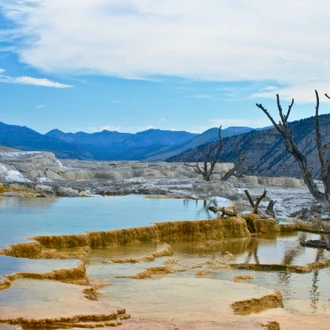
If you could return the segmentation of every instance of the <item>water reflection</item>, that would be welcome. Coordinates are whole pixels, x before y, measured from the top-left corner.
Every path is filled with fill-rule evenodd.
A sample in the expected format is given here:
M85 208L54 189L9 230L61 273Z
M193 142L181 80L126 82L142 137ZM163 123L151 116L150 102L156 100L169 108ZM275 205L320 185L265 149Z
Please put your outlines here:
M218 207L218 204L216 200L212 200L210 201L206 200L192 199L183 199L183 203L184 207L188 207L189 205L193 204L196 209L196 217L199 219L211 219L217 216L212 212L210 211L209 207L212 206ZM221 199L221 206L228 206L230 203L230 201L225 199Z
M255 239L251 239L249 243L247 249L248 250L247 257L245 263L251 263L251 258L253 257L252 262L256 264L260 264L259 257L258 258L259 241Z
M134 264L116 264L108 263L109 258L126 258L131 255L137 257L151 253L158 248L154 244L134 246L129 246L106 249L99 249L91 254L88 269L88 275L92 278L98 278L107 283L112 282L111 290L104 292L102 300L110 299L114 293L117 297L128 297L140 282L130 279L116 278L116 276L133 276L143 271L147 268L165 265L167 260L171 259L175 260L174 269L180 270L176 273L157 275L156 278L185 278L194 279L197 287L199 279L196 274L202 270L212 266L216 260L224 256L227 250L234 255L235 259L229 262L235 263L240 262L262 264L277 262L294 265L298 264L303 265L312 262L330 259L329 251L306 248L299 244L299 238L316 238L316 235L305 233L280 235L276 238L265 235L248 239L235 239L218 242L213 241L205 242L183 242L171 244L174 252L172 257L160 258L152 262L145 262ZM330 305L329 301L330 289L328 285L330 278L330 268L315 270L310 273L302 274L283 271L260 271L219 268L210 273L206 273L204 277L215 280L227 280L232 281L236 275L248 275L253 277L250 283L280 290L283 296L285 307L293 311L301 311L305 313L324 314L328 315Z
M314 310L318 309L317 308L317 304L319 300L320 293L318 289L318 284L317 286L319 272L320 271L316 270L314 271L313 272L312 281L312 285L310 291L311 308Z
M60 199L56 198L31 198L21 197L13 195L3 195L3 196L0 200L0 209L15 208L21 209L24 208L48 208L50 207Z

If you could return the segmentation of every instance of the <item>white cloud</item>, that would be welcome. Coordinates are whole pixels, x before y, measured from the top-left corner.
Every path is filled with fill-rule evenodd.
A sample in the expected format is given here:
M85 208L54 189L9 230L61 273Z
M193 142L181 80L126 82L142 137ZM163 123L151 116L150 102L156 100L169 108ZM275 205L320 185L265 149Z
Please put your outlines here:
M273 90L265 88L261 89L260 91L255 93L250 96L250 99L258 99L262 98L275 99L277 94L279 94L281 100L292 101L292 97L295 101L295 103L302 104L311 102L315 102L315 94L314 90L317 89L320 96L320 101L326 101L326 98L322 96L326 93L330 93L330 83L316 79L310 79L302 83L297 82L295 85L289 86L281 86Z
M125 102L122 100L112 100L111 102L115 104L120 104Z
M38 105L35 107L39 109L45 107L45 104L39 104L41 105Z
M275 91L279 88L275 86L268 86L266 87L261 89L261 91L264 91L262 92L267 91Z
M26 76L18 77L12 77L4 75L0 75L0 82L5 83L17 84L30 85L59 88L69 88L73 86L69 85L63 84L56 82L52 81L45 78L35 78Z
M73 74L101 74L129 78L150 78L163 75L202 80L231 81L249 81L253 80L276 81L292 89L282 89L282 92L298 92L310 87L310 78L314 79L314 86L324 82L330 87L330 45L328 41L330 26L329 14L330 10L330 2L325 0L310 1L304 0L278 0L275 5L267 1L253 0L234 0L230 1L218 0L169 0L165 1L143 0L87 0L83 1L51 0L2 0L1 9L5 16L16 23L16 28L8 32L8 38L14 42L13 48L18 54L21 61L47 72L61 72ZM267 96L267 90L258 95Z
M119 131L123 128L121 126L107 125L100 127L99 130L92 130L95 131L101 131L105 130L112 131Z

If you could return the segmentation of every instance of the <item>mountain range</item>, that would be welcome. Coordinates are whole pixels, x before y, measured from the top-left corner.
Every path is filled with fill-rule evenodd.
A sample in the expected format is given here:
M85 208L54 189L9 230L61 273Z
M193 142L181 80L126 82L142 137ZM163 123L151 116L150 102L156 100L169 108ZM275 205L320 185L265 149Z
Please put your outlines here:
M95 133L65 133L57 129L52 130L44 135L26 127L5 124L0 122L0 145L27 151L31 150L48 151L52 152L60 159L99 160L124 160L190 162L201 161L200 155L206 151L210 144L218 140L218 128L212 128L200 134L183 131L171 131L155 129L151 129L133 134L106 130ZM237 152L242 152L246 158L245 167L252 166L256 169L249 174L268 176L281 176L300 177L300 171L297 164L293 158L285 149L282 137L271 127L257 130L247 127L231 127L221 130L223 140L223 148L219 162L237 162ZM320 176L320 170L315 139L315 116L289 123L293 137L298 147L307 157L309 166L313 168L313 174L316 179ZM330 130L330 114L319 116L320 127L324 143L329 142ZM330 148L325 156L330 159Z
M223 139L223 147L219 161L222 162L237 162L237 152L242 152L246 158L244 165L246 167L251 166L256 167L254 171L249 173L256 175L274 177L272 176L301 177L300 170L296 161L285 149L283 138L273 128L262 130L256 130ZM312 117L289 123L294 141L301 152L306 155L308 164L312 169L313 178L320 178L320 168L318 154L315 137L315 117ZM169 158L167 161L182 162L193 162L201 160L200 154L204 154L208 147L208 143ZM324 144L330 141L330 114L319 116L320 128L322 139ZM330 158L330 150L328 149L326 153L327 160Z
M10 125L0 122L0 145L27 151L31 150L48 151L53 152L57 158L64 159L69 158L83 160L132 160L155 161L164 160L169 157L176 155L192 148L195 148L201 144L212 142L218 138L218 128L212 128L201 134L191 133L184 131L176 131L152 129L136 133L122 133L115 131L102 130L102 132L92 133L79 132L75 133L65 133L57 129L54 129L45 134L41 134L31 129L24 126ZM242 127L231 127L222 131L222 136L225 137L252 130L252 128Z

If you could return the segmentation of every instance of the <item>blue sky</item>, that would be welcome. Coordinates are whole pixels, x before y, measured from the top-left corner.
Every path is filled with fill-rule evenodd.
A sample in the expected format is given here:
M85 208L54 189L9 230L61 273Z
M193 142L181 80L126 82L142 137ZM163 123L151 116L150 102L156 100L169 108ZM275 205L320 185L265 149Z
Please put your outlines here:
M136 132L151 128L202 132L211 127L246 126L263 127L271 124L254 103L262 103L277 119L275 96L279 92L285 109L292 97L296 100L290 119L294 120L314 115L315 101L314 88L321 94L320 113L330 113L330 103L321 93L330 92L330 1L279 0L275 2L256 0L20 0L0 0L0 121L9 124L27 126L41 133L57 128L65 132L96 132L105 129L127 132Z

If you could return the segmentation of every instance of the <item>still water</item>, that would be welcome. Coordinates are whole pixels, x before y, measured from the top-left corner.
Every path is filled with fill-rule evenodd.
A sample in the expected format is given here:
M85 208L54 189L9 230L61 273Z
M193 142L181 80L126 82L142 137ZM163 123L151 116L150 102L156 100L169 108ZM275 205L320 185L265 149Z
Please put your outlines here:
M176 297L173 291L173 283L178 283L181 288L185 281L211 295L203 300L206 305L213 294L219 280L232 281L235 275L251 275L250 283L281 290L285 307L290 310L310 314L321 314L330 315L330 273L329 268L318 270L305 274L285 272L273 272L220 269L201 278L196 277L196 272L221 257L228 251L234 255L233 263L254 263L258 264L271 263L302 265L312 262L330 259L330 252L301 246L299 241L303 239L316 239L320 236L306 233L293 233L284 235L261 235L246 239L227 240L215 245L203 247L196 243L176 243L171 245L175 254L171 257L158 258L152 262L126 263L111 263L112 258L123 258L142 257L162 248L160 244L142 244L93 250L87 261L87 273L91 280L99 280L103 283L113 283L102 289L99 300L122 306L142 317L148 317L142 312L154 310L156 315L161 312L155 307L164 308L162 293L181 300L183 306L189 306L195 298L198 305L202 304L199 296L193 297L186 292L184 296ZM39 199L30 198L3 197L0 203L0 248L5 248L9 244L25 241L28 237L39 235L78 234L88 231L97 231L144 226L148 226L154 222L207 219L211 216L205 209L204 201L173 199L149 199L142 196L131 195L111 197ZM0 276L18 271L46 272L50 269L72 267L76 260L31 260L0 256ZM174 272L169 274L158 274L147 280L135 280L121 276L133 276L149 267L163 266L167 259L175 260ZM162 287L155 290L155 281L161 281ZM19 297L11 297L14 306ZM0 299L0 306L9 302Z
M205 210L205 202L201 200L150 198L139 195L130 195L126 196L111 196L104 197L98 196L87 198L32 198L4 197L0 199L0 222L1 226L0 237L0 248L4 248L9 244L23 242L29 237L40 235L78 234L90 231L103 231L145 226L149 226L154 222L207 219L215 215ZM223 199L224 206L228 204L228 200Z
M232 283L235 276L250 276L249 283L279 290L282 294L285 308L293 312L315 315L325 315L330 316L330 268L324 268L303 274L283 271L262 271L231 269L225 266L204 276L197 276L198 272L209 267L217 259L225 255L228 250L235 257L226 264L239 263L264 264L275 263L279 264L304 265L308 263L330 259L330 251L307 248L300 245L299 239L317 239L318 235L306 233L296 233L289 235L270 236L265 235L253 237L249 239L231 240L224 241L210 249L201 249L199 243L171 243L174 253L172 257L158 259L153 262L129 263L111 263L111 259L125 259L130 257L137 258L151 253L162 247L156 244L141 244L132 246L94 250L88 258L87 274L92 279L99 279L104 283L113 283L101 290L100 301L111 301L125 307L139 317L148 317L154 310L154 318L162 312L165 298L168 311L173 308L177 311L178 301L184 306L192 306L195 302L199 309L206 307L216 294L221 300L221 293L217 293L217 281L228 281ZM143 280L124 278L138 274L151 267L164 266L169 258L175 260L174 273L156 274L150 279ZM178 293L185 284L185 280L192 285L200 288L199 296L194 296L192 289L183 296Z
M205 201L201 200L173 199L156 199L138 195L129 195L127 196L109 196L105 197L97 196L86 198L24 198L9 196L3 196L0 200L0 249L5 248L10 244L28 241L28 237L43 235L78 234L90 231L105 231L115 229L149 226L154 222L207 219L215 215L205 209ZM32 260L0 256L0 277L20 271L30 272L32 268L37 272L46 272L52 269L59 268L72 267L74 261L42 260ZM223 199L224 205L228 204L228 200Z

